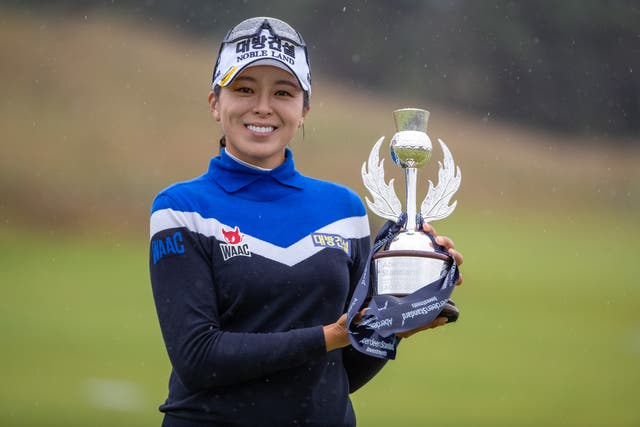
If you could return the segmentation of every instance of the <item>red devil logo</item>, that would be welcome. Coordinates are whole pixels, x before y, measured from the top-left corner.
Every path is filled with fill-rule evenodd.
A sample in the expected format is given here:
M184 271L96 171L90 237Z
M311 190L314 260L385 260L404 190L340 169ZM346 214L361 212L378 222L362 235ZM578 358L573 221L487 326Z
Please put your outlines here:
M225 241L229 244L234 244L232 245L238 244L242 241L242 237L238 226L236 226L234 230L225 230L223 227L222 231Z

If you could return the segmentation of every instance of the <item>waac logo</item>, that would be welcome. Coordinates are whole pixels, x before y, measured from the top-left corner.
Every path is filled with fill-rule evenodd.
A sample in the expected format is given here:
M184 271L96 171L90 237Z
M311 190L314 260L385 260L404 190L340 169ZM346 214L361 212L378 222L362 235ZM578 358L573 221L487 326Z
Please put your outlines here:
M237 256L245 256L250 257L251 253L247 243L242 243L243 237L237 225L234 230L226 230L222 227L222 234L226 243L220 243L220 247L224 261Z
M165 256L172 255L184 254L185 252L184 240L181 232L177 231L172 235L152 240L151 247L153 258L153 264L155 264Z

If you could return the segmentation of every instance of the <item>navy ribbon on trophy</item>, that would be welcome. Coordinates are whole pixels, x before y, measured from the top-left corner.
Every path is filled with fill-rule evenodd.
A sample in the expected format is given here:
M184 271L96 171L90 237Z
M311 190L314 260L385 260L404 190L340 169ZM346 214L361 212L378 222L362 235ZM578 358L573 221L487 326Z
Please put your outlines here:
M371 268L373 255L388 244L400 231L406 219L406 213L398 222L388 221L377 235L366 266L355 290L348 309L347 320L351 344L356 350L374 357L386 359L395 359L397 348L400 338L394 334L413 330L428 324L438 317L449 300L459 276L455 260L440 246L436 245L437 251L450 257L452 263L450 269L440 278L409 295L402 297L387 295L371 295ZM367 302L366 310L357 322L358 314Z

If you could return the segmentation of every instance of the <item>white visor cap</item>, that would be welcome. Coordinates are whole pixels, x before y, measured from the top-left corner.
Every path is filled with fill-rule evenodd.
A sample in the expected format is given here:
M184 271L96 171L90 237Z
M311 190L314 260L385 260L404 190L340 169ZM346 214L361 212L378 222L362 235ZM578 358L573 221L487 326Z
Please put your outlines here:
M282 69L295 76L302 89L311 95L311 79L306 49L272 35L268 29L263 29L259 35L243 39L230 43L223 43L217 62L213 78L212 89L217 85L224 87L230 84L238 74L247 67L262 65L271 65Z

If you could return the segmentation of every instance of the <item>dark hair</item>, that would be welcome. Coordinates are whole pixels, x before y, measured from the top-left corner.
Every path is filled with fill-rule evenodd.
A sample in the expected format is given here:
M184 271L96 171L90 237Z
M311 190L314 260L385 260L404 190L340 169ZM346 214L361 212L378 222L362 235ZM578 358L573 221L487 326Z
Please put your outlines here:
M310 106L310 99L308 91L304 91L303 94L303 109L308 109ZM219 99L221 93L221 89L222 89L220 85L216 85L213 89L214 96L218 99ZM220 148L222 148L226 147L226 136L224 135L220 138L219 142ZM304 137L304 127L303 129L303 139Z

